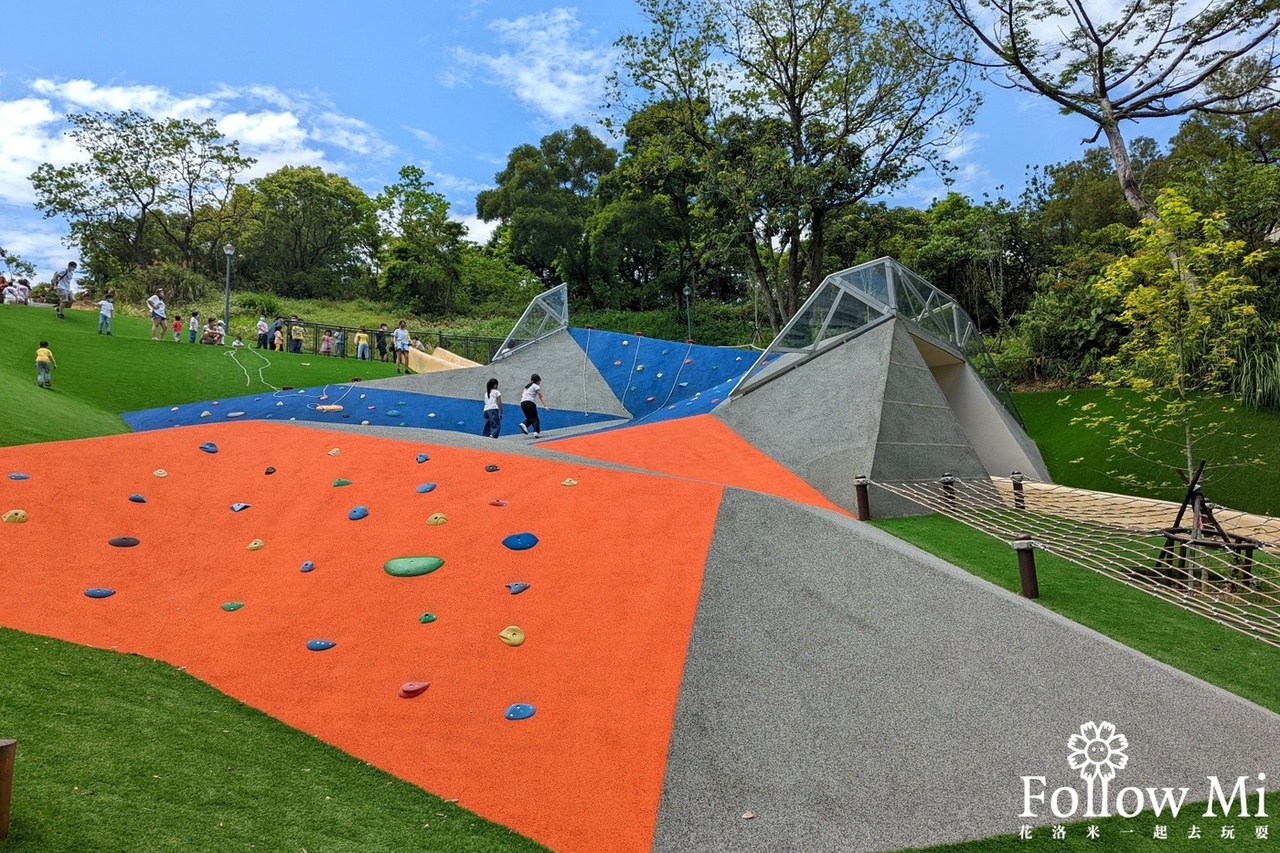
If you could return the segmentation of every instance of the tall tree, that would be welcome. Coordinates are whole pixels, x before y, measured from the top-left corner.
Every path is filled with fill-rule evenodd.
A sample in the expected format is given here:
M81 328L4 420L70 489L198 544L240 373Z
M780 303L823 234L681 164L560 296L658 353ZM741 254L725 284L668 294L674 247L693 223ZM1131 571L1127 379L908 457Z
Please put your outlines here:
M234 189L236 177L255 161L240 155L237 141L225 141L212 118L203 122L177 118L155 119L132 110L118 113L97 112L67 116L72 126L70 137L87 156L86 160L59 167L45 162L30 177L37 196L36 206L46 217L63 216L69 221L71 236L90 255L106 255L122 266L145 266L155 260L162 249L185 266L195 266L204 252L195 239L197 232L223 215L223 207Z
M967 53L962 35L930 0L892 4L868 0L639 0L650 30L623 36L617 43L625 59L611 86L615 103L627 105L636 93L649 102L665 101L681 112L680 132L701 147L708 165L706 198L744 251L775 332L795 311L808 291L822 280L827 223L833 212L871 196L892 191L929 166L944 170L943 149L969 120L974 103L964 64L935 58Z
M1065 113L1083 116L1097 128L1090 142L1105 136L1125 200L1145 219L1159 215L1135 174L1121 127L1123 122L1204 112L1248 114L1280 105L1274 82L1280 69L1277 34L1280 29L1280 0L1124 0L1109 21L1094 16L1116 7L1071 0L1036 3L1023 0L943 0L960 23L979 38L995 59L987 67L1003 71L1006 86L1048 97Z
M450 219L448 202L443 195L431 191L431 184L420 167L409 165L400 169L398 182L387 187L375 200L386 241L382 249L381 287L401 303L421 312L449 313L455 309L455 291L460 280L461 245L465 227Z

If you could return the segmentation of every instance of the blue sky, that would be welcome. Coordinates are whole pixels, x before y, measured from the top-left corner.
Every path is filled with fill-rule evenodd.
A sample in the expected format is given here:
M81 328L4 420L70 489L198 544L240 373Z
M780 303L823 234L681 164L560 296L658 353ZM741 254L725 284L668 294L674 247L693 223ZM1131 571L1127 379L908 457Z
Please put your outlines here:
M475 194L490 184L513 147L578 122L594 128L605 76L617 61L612 44L623 31L643 29L637 6L629 0L601 0L572 7L538 0L364 0L360 3L320 0L308 4L237 0L210 4L156 3L139 0L38 0L6 4L4 27L10 37L0 55L0 245L37 264L41 281L76 252L63 246L66 223L36 213L27 176L42 162L67 163L77 152L64 136L66 113L134 108L149 114L217 119L220 129L259 161L247 179L287 165L314 164L345 175L372 194L393 180L402 164L422 167L477 241L488 238L489 227L473 220ZM953 150L958 190L976 198L1005 186L1005 196L1016 198L1024 183L1025 164L1045 164L1078 158L1090 129L1082 119L1060 116L1048 103L1028 95L988 87L976 123ZM921 207L946 190L935 176L925 176L888 201ZM1164 143L1174 128L1143 127L1138 130Z

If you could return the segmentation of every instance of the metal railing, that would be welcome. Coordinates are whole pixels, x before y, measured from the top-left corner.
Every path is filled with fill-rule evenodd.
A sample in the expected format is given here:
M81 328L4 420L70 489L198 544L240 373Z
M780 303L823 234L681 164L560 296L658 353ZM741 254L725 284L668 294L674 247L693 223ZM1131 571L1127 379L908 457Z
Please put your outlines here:
M393 330L389 328L384 333L384 349L378 347L378 330L340 325L301 323L301 338L293 338L293 325L287 320L282 327L285 352L357 359L356 334L364 330L369 336L370 360L393 361ZM459 335L410 329L410 338L421 340L426 347L442 347L457 355L482 364L489 364L503 342L502 338ZM334 339L327 353L321 351L325 331L333 333ZM244 340L246 346L255 347L259 344L256 338ZM271 334L269 330L266 349L271 349Z

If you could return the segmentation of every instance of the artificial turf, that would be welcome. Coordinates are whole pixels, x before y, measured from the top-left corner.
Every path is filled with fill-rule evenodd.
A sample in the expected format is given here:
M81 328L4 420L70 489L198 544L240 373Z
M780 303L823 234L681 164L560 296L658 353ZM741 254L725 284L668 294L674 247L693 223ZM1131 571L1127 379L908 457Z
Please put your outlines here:
M70 310L62 321L47 307L0 305L0 416L0 446L118 434L130 431L119 414L130 411L237 396L287 386L312 387L394 375L394 364L300 354L276 353L188 344L185 331L180 342L150 340L150 321L124 316L115 317L112 336L97 335L97 312ZM58 366L52 375L52 391L36 387L34 355L40 340L48 340Z

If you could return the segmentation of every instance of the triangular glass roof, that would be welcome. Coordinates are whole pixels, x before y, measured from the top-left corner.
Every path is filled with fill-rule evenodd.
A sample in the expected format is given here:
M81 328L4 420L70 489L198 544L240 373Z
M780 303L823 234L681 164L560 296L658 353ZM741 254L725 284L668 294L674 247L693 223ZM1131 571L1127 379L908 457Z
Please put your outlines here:
M974 323L955 300L901 264L886 257L829 275L783 328L752 369L745 374L731 394L736 396L747 392L896 316L909 324L913 333L966 360L1020 425L1022 421L1013 400Z
M563 283L538 295L532 300L491 361L498 361L527 346L568 327L567 284Z

